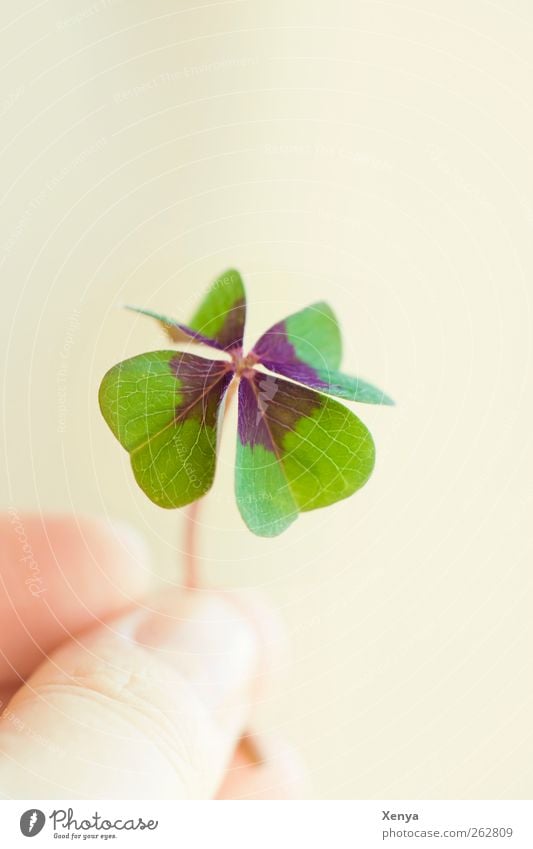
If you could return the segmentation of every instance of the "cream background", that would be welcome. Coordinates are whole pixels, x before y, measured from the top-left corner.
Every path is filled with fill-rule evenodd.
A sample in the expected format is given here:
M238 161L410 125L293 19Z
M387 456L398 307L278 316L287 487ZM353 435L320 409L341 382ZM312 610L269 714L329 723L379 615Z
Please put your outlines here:
M526 0L426 2L258 2L74 2L7 3L0 38L2 138L0 366L4 388L1 506L108 513L131 521L148 535L160 573L173 581L178 515L157 510L134 486L127 459L98 415L95 396L102 373L118 359L165 344L151 323L116 309L126 300L186 318L209 280L231 264L242 270L249 292L249 339L289 312L325 295L342 318L346 342L345 368L374 381L399 400L396 409L359 409L376 437L379 464L369 486L343 505L301 518L286 535L271 541L255 539L243 529L232 498L233 429L227 428L215 489L205 503L203 553L210 582L261 588L280 610L290 632L293 665L278 693L262 706L261 726L287 734L307 759L317 798L524 798L532 793L531 558L531 234L531 59L533 10Z

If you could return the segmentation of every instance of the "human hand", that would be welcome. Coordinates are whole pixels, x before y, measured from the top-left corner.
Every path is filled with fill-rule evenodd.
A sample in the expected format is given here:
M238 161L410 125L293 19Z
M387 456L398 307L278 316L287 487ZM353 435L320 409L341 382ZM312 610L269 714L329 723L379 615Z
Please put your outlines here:
M0 798L109 798L113 799L298 798L304 790L303 772L291 748L272 740L258 740L264 763L251 765L236 744L249 723L254 700L263 699L280 641L278 625L260 603L234 593L168 591L155 597L150 594L150 575L143 544L129 528L88 518L20 516L14 511L0 518L0 707L4 708L0 724Z

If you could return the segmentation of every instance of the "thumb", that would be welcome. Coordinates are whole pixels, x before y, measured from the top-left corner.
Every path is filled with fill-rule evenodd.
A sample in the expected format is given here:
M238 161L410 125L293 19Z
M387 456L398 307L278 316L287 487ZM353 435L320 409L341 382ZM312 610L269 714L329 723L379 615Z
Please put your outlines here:
M211 798L216 792L248 716L254 677L259 663L258 631L253 621L258 611L216 593L167 594L156 610L140 610L96 628L63 645L44 662L10 702L0 721L0 795L13 798Z

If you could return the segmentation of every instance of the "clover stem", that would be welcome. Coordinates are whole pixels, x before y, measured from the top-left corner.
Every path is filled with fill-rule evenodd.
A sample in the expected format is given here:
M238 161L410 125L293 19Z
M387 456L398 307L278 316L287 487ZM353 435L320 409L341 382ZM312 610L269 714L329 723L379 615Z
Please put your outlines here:
M197 546L197 530L200 499L190 504L185 517L184 561L184 573L185 571L184 583L185 589L191 590L199 588L198 562L199 562Z
M198 539L198 534L200 506L203 499L199 499L189 505L185 518L184 549L184 583L185 589L192 590L199 589L200 585L199 570ZM224 410L220 424L220 430L222 428L227 416L230 405L238 385L238 379L234 379L230 384L226 394Z
M190 504L185 517L184 562L185 569L184 584L186 590L194 590L199 589L199 563L197 537L197 530L199 526L198 519L202 498ZM240 738L237 748L244 758L245 762L252 766L258 766L263 763L263 755L259 744L254 734L246 731ZM228 411L239 382L238 376L229 385L226 395L224 410L220 424L221 429L227 417Z

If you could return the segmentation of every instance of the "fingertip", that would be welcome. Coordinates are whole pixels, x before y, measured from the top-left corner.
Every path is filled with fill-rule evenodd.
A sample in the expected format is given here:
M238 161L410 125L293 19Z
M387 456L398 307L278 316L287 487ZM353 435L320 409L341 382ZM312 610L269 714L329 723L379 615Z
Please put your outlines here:
M151 568L151 553L146 537L136 528L125 520L86 516L79 520L79 533L74 535L74 544L78 543L80 539L84 540L89 556L94 563L101 566L114 590L120 594L126 594L136 599L144 595L153 585L153 572Z
M0 517L0 554L3 567L16 572L19 564L26 563L29 570L42 579L43 589L46 582L54 581L58 575L68 580L77 575L105 574L111 579L116 575L124 579L125 590L134 594L150 585L151 579L149 550L145 539L135 528L126 522L87 514L54 514L22 513L12 510Z
M0 516L0 564L3 592L0 596L0 683L17 684L32 671L44 655L68 637L131 606L149 591L152 580L147 546L138 533L122 522L115 523L108 519L91 516L25 513L12 510Z

